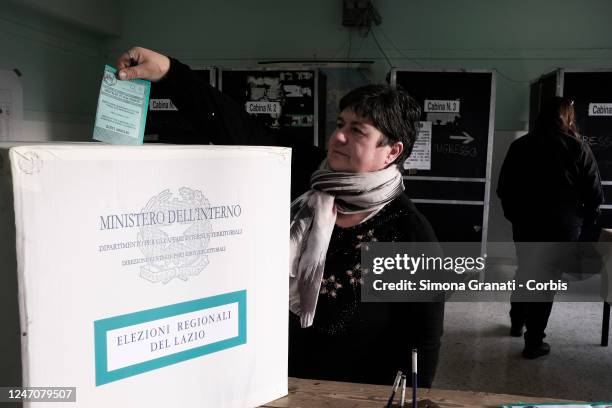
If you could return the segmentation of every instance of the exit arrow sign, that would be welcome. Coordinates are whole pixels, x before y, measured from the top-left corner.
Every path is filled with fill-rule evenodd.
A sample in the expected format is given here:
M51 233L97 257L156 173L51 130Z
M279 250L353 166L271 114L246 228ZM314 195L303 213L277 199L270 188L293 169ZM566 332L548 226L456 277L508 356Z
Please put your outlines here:
M474 139L474 138L470 136L467 132L462 132L462 135L452 135L451 134L450 139L455 140L463 140L463 144L467 144L471 143Z

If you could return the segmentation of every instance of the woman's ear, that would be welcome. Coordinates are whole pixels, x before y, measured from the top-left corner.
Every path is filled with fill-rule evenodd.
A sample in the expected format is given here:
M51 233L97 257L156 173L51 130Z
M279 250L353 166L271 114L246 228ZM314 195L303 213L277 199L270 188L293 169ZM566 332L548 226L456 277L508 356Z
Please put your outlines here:
M391 145L391 150L390 150L386 160L387 165L388 164L393 163L402 153L404 149L403 143L399 141Z

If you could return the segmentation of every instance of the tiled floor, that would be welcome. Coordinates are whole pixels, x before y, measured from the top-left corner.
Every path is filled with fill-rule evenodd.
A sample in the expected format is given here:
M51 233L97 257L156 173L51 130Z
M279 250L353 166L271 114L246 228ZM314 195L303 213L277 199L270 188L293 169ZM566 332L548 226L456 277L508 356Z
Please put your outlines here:
M551 354L534 360L525 360L520 356L523 346L523 339L509 336L509 303L465 303L449 302L446 307L445 330L438 369L434 384L434 388L468 390L592 401L612 401L612 341L609 347L600 347L603 303L555 303L548 326L546 340L551 346Z

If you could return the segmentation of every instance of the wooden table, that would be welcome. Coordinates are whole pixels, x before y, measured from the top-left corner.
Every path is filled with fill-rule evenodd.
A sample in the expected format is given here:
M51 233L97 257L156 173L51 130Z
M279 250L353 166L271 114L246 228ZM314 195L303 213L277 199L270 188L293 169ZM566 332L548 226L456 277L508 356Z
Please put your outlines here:
M391 386L376 385L289 378L289 395L262 406L268 408L341 408L372 407L381 408L385 406L390 393ZM530 403L561 402L572 402L557 399L528 397L524 396L478 392L443 390L435 389L421 389L418 396L419 400L427 398L442 407L452 408L475 407L499 407L504 404L522 402ZM411 389L406 390L407 407L411 407ZM395 406L399 403L399 395L396 395Z

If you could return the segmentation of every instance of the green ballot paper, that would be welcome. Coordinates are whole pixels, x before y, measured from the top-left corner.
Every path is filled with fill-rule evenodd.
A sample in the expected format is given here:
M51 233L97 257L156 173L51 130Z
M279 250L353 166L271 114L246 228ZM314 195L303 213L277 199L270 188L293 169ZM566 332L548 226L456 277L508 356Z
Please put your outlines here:
M93 139L111 144L130 145L137 145L143 143L144 132L150 92L150 81L137 79L124 81L117 79L116 74L117 70L106 64L100 90L94 128Z

